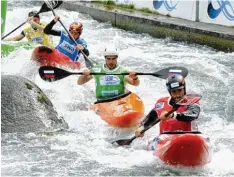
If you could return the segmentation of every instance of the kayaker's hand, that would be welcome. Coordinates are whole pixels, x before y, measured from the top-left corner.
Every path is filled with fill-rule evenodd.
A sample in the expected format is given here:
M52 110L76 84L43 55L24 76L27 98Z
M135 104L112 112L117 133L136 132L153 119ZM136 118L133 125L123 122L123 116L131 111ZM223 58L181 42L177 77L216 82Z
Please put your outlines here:
M83 46L79 44L75 47L78 48L76 49L80 51L84 49L84 46Z
M29 17L27 20L28 23L31 24L32 24L33 20L33 17Z
M90 75L90 71L87 67L83 72L84 77L85 76L89 76Z
M54 18L54 22L57 23L60 19L60 17L56 15Z
M140 132L144 129L144 126L140 126L135 132L135 136L138 137L143 137L144 135L145 134Z
M137 74L136 76L136 72L130 72L129 74L129 78L136 80L138 79Z
M161 120L167 120L173 117L173 113L171 114L167 117L164 116L169 112L165 111L163 112L162 113L159 118Z

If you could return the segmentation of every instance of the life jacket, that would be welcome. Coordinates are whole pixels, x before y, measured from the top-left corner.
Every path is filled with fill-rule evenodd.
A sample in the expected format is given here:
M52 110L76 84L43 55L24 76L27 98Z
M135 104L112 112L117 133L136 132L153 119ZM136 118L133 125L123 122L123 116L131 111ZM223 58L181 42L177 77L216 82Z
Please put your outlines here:
M59 43L55 48L61 52L62 53L69 57L72 61L78 61L80 53L81 52L77 50L76 45L72 39L71 40L67 33L61 32L61 35ZM87 48L87 43L81 38L80 38L76 40L76 43L82 45L86 48Z
M165 120L161 121L159 127L160 125L160 134L164 132L173 131L191 131L192 127L192 123L190 122L180 121L176 120L178 119L172 118L168 120ZM173 109L173 107L169 104L171 97L164 97L160 99L156 102L154 110L155 109L156 113L157 112L158 117L165 111L169 112L169 111ZM187 110L187 106L180 106L177 110L176 112L178 113L183 112Z
M110 75L113 73L125 73L129 71L125 68L119 65L114 69L113 70L109 70L105 68L104 64L102 65L96 65L91 69L91 73L92 72L106 73L106 75L93 75L94 78L96 83L96 95L97 99L105 99L120 95L125 93L125 88L124 75Z
M52 40L49 39L48 35L44 33L44 32L37 29L36 30L32 28L31 24L30 26L26 27L23 31L26 37L29 41L37 43L48 46L52 46ZM41 26L45 27L47 25L44 23L40 23Z

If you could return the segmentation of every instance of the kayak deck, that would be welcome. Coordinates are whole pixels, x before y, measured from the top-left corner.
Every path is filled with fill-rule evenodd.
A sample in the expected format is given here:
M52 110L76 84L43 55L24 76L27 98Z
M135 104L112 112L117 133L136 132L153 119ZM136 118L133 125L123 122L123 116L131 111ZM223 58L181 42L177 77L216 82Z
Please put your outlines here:
M173 132L175 133L167 132L169 133L165 133L158 136L158 141L155 147L154 155L158 157L167 164L172 165L193 166L198 166L206 164L210 162L211 158L211 153L209 143L209 139L205 137L200 133L190 132L178 132L180 133Z
M40 63L41 66L46 66L61 67L68 67L72 69L80 69L80 62L76 62L72 61L69 57L53 48L52 48L45 46L40 46L35 48L32 54L31 59Z
M116 127L127 128L132 127L140 123L140 122L144 115L144 105L141 99L134 93L128 92L125 97L121 96L115 100L109 101L110 100L98 102L92 106L91 107L92 110L96 113L106 122L110 125Z

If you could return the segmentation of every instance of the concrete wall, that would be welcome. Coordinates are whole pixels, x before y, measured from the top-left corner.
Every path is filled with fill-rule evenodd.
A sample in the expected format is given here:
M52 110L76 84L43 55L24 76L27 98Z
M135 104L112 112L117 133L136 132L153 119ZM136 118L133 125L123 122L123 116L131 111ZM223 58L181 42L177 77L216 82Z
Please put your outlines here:
M119 4L134 4L135 8L148 8L153 11L159 12L161 14L166 15L170 15L170 16L189 20L194 21L198 21L208 23L218 24L228 26L234 26L234 0L198 0L200 1L192 0L149 0L145 1L139 0L117 0L115 1Z
M121 28L121 29L133 31L137 33L147 33L154 37L161 38L169 37L174 40L181 41L186 41L190 43L195 43L203 45L207 45L221 51L230 52L234 52L234 30L231 28L223 27L218 25L210 24L208 25L203 23L174 18L163 16L158 16L146 14L135 12L130 12L122 11L117 9L107 10L107 8L101 5L97 5L93 3L64 2L62 7L66 9L76 11L82 13L86 13L93 17L96 20L103 22L110 22L114 26Z

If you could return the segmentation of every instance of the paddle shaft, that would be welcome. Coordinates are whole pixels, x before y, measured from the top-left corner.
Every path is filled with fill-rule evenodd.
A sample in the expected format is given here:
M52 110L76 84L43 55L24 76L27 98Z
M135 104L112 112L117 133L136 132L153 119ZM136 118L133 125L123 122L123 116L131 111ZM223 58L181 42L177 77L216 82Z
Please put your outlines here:
M18 29L26 23L28 21L26 21L21 24L16 28L1 38L1 40L5 39L5 38Z
M13 30L1 38L1 40L5 39L5 38L15 31L21 27L26 23L27 23L27 20L21 24ZM49 10L45 8L47 7L45 3L41 6L41 9L39 10L40 11L35 14L37 15L43 12L47 12ZM53 9L52 7L51 9Z
M70 72L66 70L60 69L62 68L58 68L51 66L43 66L39 68L39 73L42 79L52 82L55 81L62 79L71 75L83 75L83 73L81 72ZM162 79L166 79L168 76L169 71L173 68L176 68L174 67L168 67L170 68L166 68L153 73L147 73L137 72L134 74L139 75L153 75L151 76L157 77ZM90 75L129 75L129 73L97 73L91 72ZM188 73L186 68L180 67L176 67L179 68L182 70L183 70L183 76L186 77L187 73ZM53 73L53 79L50 79L50 75L49 77L45 77L48 76L47 73L48 71Z
M176 106L174 106L172 110L170 110L167 114L166 112L165 117L167 117L175 111L181 106L187 106L193 104L197 102L201 99L201 95L197 94L188 94L186 95L178 102ZM130 145L133 140L137 138L136 136L135 136L130 139L123 139L112 142L113 143L111 144L116 143L119 145ZM160 119L158 119L155 121L149 126L143 129L140 133L142 134L153 126L159 122L160 122Z
M131 73L112 73L114 74L110 73L95 73L91 72L90 75L128 75ZM154 73L148 73L136 72L136 75L152 75L156 77L162 76L160 74Z
M155 125L161 121L162 120L158 119L155 121L149 126L145 128L141 131L141 135L142 134ZM178 107L174 107L173 109L168 112L165 116L166 117L167 117L178 109ZM130 139L129 140L129 145L134 139L138 138L135 136Z
M5 38L15 31L21 27L26 23L28 22L26 21L21 24L16 28L1 38L1 40L5 39ZM40 12L37 13L37 14L38 15Z
M58 20L64 29L75 44L77 45L77 43L70 33L66 28L60 19ZM81 49L80 51L84 57L86 61L88 61L92 68L93 65L92 63L93 61L95 64L99 64L97 62L92 60L92 62L91 61L85 54ZM51 7L51 10L54 16L56 16L56 15L53 9Z
M129 75L129 73L100 73L90 72L90 75ZM152 75L157 77L158 76L162 76L160 74L152 73L146 73L136 72L136 75ZM66 72L67 76L72 75L83 75L83 72L67 72L67 74Z

